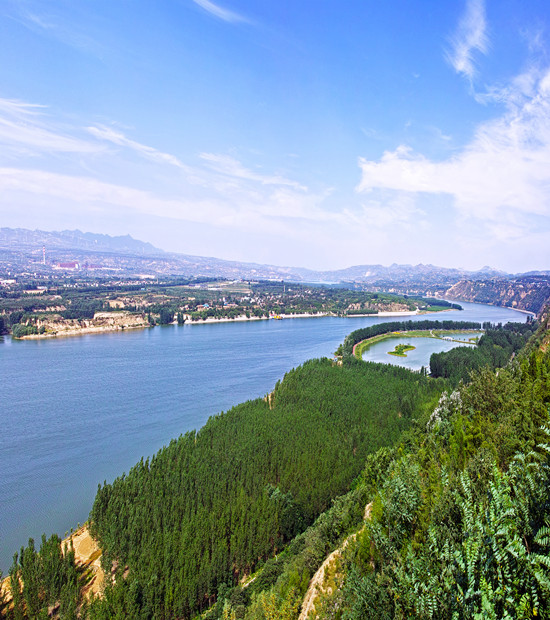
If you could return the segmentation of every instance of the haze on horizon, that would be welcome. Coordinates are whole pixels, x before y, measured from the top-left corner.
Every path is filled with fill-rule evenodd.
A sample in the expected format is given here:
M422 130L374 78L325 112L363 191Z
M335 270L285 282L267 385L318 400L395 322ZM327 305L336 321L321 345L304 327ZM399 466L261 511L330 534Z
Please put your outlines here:
M256 3L246 0L132 0L6 0L0 8L0 211L2 226L49 230L76 229L113 235L129 235L170 251L244 261L332 270L358 264L425 263L474 269L487 265L513 273L550 267L550 6L545 2L476 0L454 3L397 0L391 3L315 0Z

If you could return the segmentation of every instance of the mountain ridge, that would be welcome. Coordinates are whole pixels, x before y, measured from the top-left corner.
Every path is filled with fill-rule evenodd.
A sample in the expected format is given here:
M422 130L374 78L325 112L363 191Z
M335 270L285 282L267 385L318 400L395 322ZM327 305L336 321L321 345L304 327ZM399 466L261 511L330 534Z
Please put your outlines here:
M418 284L433 285L443 281L449 285L464 279L506 277L510 274L485 266L476 271L420 263L416 265L394 263L389 266L378 264L362 264L334 270L316 270L303 267L284 266L231 260L164 251L147 242L137 240L129 235L119 236L85 232L78 230L48 231L23 229L0 228L0 249L41 258L43 246L49 259L68 260L73 256L75 260L87 260L87 254L93 254L93 260L97 260L100 254L109 254L111 268L117 255L136 258L135 265L129 265L127 261L118 268L133 271L155 270L158 274L185 275L191 274L250 279L283 279L316 283L332 283L347 282L372 284L390 281L395 284L407 284L413 282Z

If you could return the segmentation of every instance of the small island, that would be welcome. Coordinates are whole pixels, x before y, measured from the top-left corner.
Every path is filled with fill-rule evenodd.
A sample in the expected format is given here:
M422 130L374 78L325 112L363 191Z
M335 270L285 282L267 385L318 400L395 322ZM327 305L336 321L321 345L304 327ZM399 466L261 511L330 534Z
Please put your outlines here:
M394 351L389 351L388 354L403 357L407 357L406 353L416 348L415 346L408 344L399 344L395 347Z

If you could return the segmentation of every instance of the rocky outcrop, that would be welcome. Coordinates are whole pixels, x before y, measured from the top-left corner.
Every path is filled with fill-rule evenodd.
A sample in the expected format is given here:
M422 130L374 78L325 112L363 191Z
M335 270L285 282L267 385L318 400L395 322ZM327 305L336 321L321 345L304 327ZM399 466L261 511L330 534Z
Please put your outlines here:
M146 316L142 313L123 312L97 312L92 319L65 319L58 315L36 319L33 323L42 333L23 336L25 339L75 335L90 333L95 333L128 329L143 328L150 326Z
M539 314L544 306L550 299L550 281L546 279L536 279L520 278L516 279L496 279L480 281L462 280L448 289L445 293L446 298L480 303L484 303L513 308Z

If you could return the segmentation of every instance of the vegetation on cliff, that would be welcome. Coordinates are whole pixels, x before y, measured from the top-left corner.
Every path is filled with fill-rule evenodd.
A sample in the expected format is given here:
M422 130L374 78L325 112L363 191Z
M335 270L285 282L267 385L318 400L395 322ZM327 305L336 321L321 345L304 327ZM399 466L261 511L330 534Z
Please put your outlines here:
M534 276L525 275L515 278L495 278L488 280L462 280L445 291L445 296L454 299L510 307L534 313L538 315L550 298L550 278L546 276Z
M548 617L550 613L550 460L548 414L550 399L550 356L538 350L534 350L495 372L487 368L475 372L470 383L442 396L439 404L429 417L419 422L391 463L374 478L369 470L364 471L369 497L373 503L372 515L343 567L338 592L319 604L323 617L364 618L416 617L421 618L515 618Z

